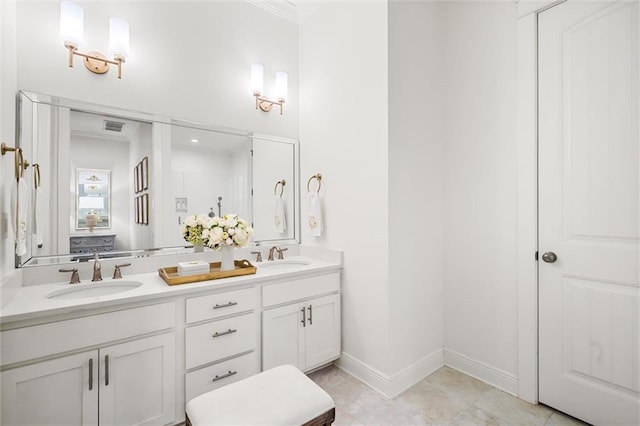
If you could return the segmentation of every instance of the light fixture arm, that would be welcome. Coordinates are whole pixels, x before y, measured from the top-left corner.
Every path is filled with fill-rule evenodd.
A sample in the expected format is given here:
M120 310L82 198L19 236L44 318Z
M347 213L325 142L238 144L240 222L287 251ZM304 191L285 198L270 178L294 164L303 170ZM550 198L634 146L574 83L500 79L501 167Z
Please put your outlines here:
M270 112L275 104L280 106L280 115L283 115L283 107L285 100L281 99L277 101L271 100L267 98L261 96L259 92L253 92L256 99L256 109L259 109L265 112Z
M108 59L98 52L93 52L83 53L78 51L78 46L71 42L65 42L65 46L69 51L69 58L68 67L74 67L74 55L75 55L85 58L84 63L86 68L95 73L100 74L106 73L109 69L109 64L116 65L118 70L117 73L117 78L122 79L122 65L125 61L124 57L120 55L114 55L114 60L110 60Z

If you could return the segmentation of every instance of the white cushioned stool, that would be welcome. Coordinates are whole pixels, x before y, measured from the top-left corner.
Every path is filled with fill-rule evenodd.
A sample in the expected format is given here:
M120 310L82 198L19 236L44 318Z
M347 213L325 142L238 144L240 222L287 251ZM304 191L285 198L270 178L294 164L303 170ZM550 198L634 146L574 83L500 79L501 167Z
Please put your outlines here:
M333 399L302 372L292 365L283 365L198 396L189 401L186 406L187 426L232 425L331 425L335 418L335 405Z

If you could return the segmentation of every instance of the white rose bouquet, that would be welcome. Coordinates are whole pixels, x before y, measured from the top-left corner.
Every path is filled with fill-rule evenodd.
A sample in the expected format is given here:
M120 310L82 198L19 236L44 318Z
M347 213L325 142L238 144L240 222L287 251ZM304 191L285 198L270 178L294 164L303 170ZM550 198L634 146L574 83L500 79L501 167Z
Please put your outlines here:
M211 218L208 229L203 232L206 236L205 245L216 250L224 246L235 247L245 247L249 242L250 238L253 234L253 229L246 220L238 217L237 214L227 214L222 217L217 217Z
M208 237L212 219L203 214L201 215L193 215L189 216L185 219L185 223L181 227L181 232L185 240L195 246L207 244Z

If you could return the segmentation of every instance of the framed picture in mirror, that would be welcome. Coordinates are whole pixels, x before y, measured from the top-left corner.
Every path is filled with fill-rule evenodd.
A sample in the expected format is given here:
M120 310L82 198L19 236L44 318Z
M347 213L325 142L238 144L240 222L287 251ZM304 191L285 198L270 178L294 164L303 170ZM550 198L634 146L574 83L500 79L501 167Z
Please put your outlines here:
M138 201L138 197L134 197L134 218L135 222L134 223L138 224L139 222L139 218Z
M142 186L142 190L147 190L149 187L149 174L148 161L148 157L145 156L141 162L141 172Z
M145 225L149 225L149 194L145 194L141 196L142 200L142 218L141 223Z

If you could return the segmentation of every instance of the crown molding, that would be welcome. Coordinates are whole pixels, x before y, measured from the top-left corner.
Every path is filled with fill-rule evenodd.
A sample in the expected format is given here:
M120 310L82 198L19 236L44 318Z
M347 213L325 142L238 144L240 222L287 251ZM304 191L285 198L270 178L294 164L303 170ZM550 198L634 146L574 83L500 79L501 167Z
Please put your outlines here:
M260 8L291 23L298 24L298 19L297 8L294 2L290 0L246 0L248 3Z

